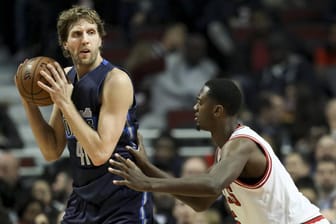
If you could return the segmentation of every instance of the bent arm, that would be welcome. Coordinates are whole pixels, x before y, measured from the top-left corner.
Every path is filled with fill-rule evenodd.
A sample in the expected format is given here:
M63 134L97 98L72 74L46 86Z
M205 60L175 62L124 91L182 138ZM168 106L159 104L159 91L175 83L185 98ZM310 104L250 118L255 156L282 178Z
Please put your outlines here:
M190 177L175 178L165 179L151 178L148 191L157 191L175 194L179 195L196 196L202 197L207 196L218 196L222 191L226 187L240 176L252 152L250 141L245 139L239 139L228 142L223 148L220 161L214 165L208 173Z
M125 185L136 190L168 193L181 196L196 197L216 198L221 194L222 190L235 180L240 176L256 145L247 139L237 139L229 142L222 148L221 159L218 163L214 165L208 173L196 176L176 178L158 178L145 176L141 171L131 160L127 159L127 160L117 157L118 161L111 160L112 169L111 167L109 171L124 178L124 180L115 180L114 183L118 185Z
M121 135L126 122L128 111L133 102L133 87L131 81L126 73L118 69L113 69L108 75L105 81L102 96L102 104L100 112L97 130L92 129L84 120L78 112L72 101L66 103L68 104L62 106L62 111L72 131L91 160L94 165L98 166L106 163L111 156Z
M145 148L143 143L143 139L142 135L138 132L138 150L134 150L131 146L126 146L126 147L129 151L135 158L137 166L139 166L142 172L149 177L164 178L169 178L173 177L169 174L161 170L151 163L148 159ZM196 197L190 196L172 195L176 198L187 204L191 207L196 211L203 211L209 208L214 202L217 198L218 197ZM116 155L117 158L120 155Z
M36 141L39 148L42 154L47 161L53 161L59 158L64 150L66 141L62 119L59 109L54 105L49 121L49 123L45 120L37 106L29 103L21 96L21 101L23 106L26 113L27 118L30 125ZM21 63L18 68L18 71L22 65ZM15 85L17 76L15 76Z
M61 115L59 110L55 105L54 107L49 120L49 123L45 121L38 107L34 105L28 103L23 100L22 99L22 103L24 108L30 125L36 141L39 148L42 154L47 161L53 161L59 158L62 154L65 148L66 141L65 137L64 128Z

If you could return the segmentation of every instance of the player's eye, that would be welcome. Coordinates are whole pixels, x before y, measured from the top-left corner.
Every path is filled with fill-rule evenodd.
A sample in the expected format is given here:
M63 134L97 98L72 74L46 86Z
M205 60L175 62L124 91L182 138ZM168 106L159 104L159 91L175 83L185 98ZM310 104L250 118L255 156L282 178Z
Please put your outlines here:
M95 30L91 30L87 32L89 33L87 34L93 35L97 32Z
M77 31L75 32L73 32L71 36L73 37L77 37L81 36L81 32Z

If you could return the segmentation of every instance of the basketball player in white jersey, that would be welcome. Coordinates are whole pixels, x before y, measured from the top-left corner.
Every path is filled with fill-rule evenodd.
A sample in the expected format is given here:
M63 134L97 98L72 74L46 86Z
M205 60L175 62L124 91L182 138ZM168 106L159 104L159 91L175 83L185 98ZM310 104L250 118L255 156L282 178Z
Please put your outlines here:
M239 224L325 224L329 223L321 214L318 208L299 192L289 174L276 156L271 147L265 140L250 128L240 124L237 115L242 103L242 95L239 89L231 80L223 79L214 79L207 82L201 90L194 107L195 111L195 119L199 129L210 131L212 138L218 149L216 153L216 164L212 166L208 173L190 177L172 178L151 164L145 156L143 150L143 144L138 152L132 153L136 156L137 166L130 160L117 155L115 160L110 160L111 166L108 170L112 173L121 176L124 180L114 180L113 183L119 185L125 185L135 190L170 193L197 211L203 211L210 207L219 196L223 192L233 216Z

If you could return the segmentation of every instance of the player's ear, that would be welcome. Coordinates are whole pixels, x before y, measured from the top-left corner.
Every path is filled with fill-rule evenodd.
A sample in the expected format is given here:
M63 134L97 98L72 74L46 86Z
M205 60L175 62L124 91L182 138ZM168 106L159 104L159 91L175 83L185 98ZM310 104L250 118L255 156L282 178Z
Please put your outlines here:
M65 50L69 50L67 49L68 47L67 46L67 42L63 42L63 47Z
M221 105L218 104L214 106L213 112L216 117L218 117L224 114L225 112L224 107Z

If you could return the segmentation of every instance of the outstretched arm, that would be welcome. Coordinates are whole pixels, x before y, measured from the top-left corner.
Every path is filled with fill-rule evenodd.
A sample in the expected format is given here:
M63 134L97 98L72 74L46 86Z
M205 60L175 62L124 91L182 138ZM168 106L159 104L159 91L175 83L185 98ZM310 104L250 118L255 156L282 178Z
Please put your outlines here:
M138 191L161 192L169 193L178 195L206 197L207 196L218 196L222 190L214 187L216 181L212 180L212 175L210 174L198 175L197 178L193 177L189 177L175 178L172 177L168 178L155 178L144 175L137 165L129 159L125 159L119 155L115 154L117 160L109 160L112 167L108 168L111 173L118 175L124 178L123 180L114 180L113 183L117 185L125 185L133 189Z
M145 148L144 149L143 139L142 135L138 132L137 134L138 140L138 148L139 149L135 150L133 148L128 146L126 147L129 151L134 157L137 165L145 175L149 177L162 178L171 178L173 177L169 174L161 170L152 164L148 159ZM172 195L190 206L196 211L202 211L210 207L218 197L219 196L209 197L200 197L188 196L176 195Z
M112 167L109 168L109 171L124 178L124 180L115 180L113 184L121 185L125 185L136 190L141 191L163 192L181 196L204 198L212 198L213 202L221 193L223 189L236 179L238 178L249 158L253 147L249 140L243 139L245 140L235 140L228 143L225 146L222 150L222 158L220 162L213 166L209 173L192 177L172 178L156 178L145 176L141 171L131 160L125 159L117 155L115 160L110 161ZM194 206L190 202L183 200L192 207ZM159 175L159 171L154 173ZM152 168L152 172L156 171Z

